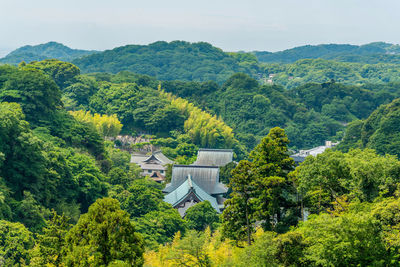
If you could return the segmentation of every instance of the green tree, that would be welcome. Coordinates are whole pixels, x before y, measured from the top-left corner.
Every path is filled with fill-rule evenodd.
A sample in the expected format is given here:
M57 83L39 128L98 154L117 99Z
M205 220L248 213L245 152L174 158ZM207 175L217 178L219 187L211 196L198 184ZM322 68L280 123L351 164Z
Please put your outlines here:
M24 198L19 202L17 207L14 213L17 220L21 222L33 232L40 232L45 225L46 225L44 217L48 211L35 200L33 195L28 191L24 191Z
M130 214L131 218L140 217L150 212L158 209L158 204L163 200L163 195L160 184L157 183L150 179L144 178L134 180L126 190L121 187L115 187L115 190L110 191L109 194L110 196L119 200L121 204L122 209L126 211Z
M220 168L219 176L220 178L220 182L225 183L223 184L228 184L230 183L230 179L232 175L232 171L237 165L237 163L233 162L231 162L226 165Z
M258 216L258 220L264 220L264 229L273 229L277 231L283 231L287 230L289 226L297 222L291 209L295 205L290 194L294 195L293 188L287 180L287 175L294 167L294 160L288 156L288 147L289 141L283 129L277 127L270 130L269 134L261 140L260 144L256 146L250 154L250 158L253 159L253 164L254 174L256 178L257 188L258 191L256 197L260 204Z
M164 202L160 202L156 210L150 211L140 218L136 218L136 224L138 232L142 234L144 238L146 243L146 247L157 248L159 244L164 244L171 241L174 236L178 231L184 233L187 228L186 221L182 219L178 211L171 206L171 205Z
M379 197L389 197L395 195L400 181L399 178L400 163L396 157L391 155L381 156L371 149L354 149L346 153L329 150L314 157L309 157L291 174L303 199L305 205L311 213L318 213L332 207L332 202L336 201L338 198L345 197L350 200L369 201L373 201Z
M24 67L27 68L33 68L41 70L52 78L60 88L64 88L74 81L75 77L80 74L80 69L76 66L70 63L54 59L45 59L47 60L31 62Z
M146 120L146 128L155 133L168 133L173 130L181 131L183 129L185 118L179 109L170 105L168 105L163 108L158 108L151 116L151 117Z
M133 266L142 266L143 262L143 242L140 236L136 233L134 225L130 221L128 213L120 209L118 201L110 198L104 198L96 201L89 209L88 213L81 216L77 224L67 233L66 240L67 245L66 250L65 262L67 266L73 266L77 265L86 266L106 266L116 260L121 260Z
M52 218L46 222L47 224L45 228L43 228L43 234L38 235L35 247L32 252L31 266L44 266L49 265L56 266L60 266L62 262L65 251L65 237L67 233L71 226L68 222L70 219L63 215L62 216L58 215L53 209Z
M214 230L218 227L219 217L215 210L211 205L209 201L203 201L189 208L186 212L185 219L187 223L189 229L193 229L197 231L204 231L208 226L212 230Z
M3 177L7 185L12 191L14 197L21 199L23 195L23 190L29 190L33 192L37 192L41 190L40 185L43 181L43 177L45 173L45 158L42 152L43 144L38 138L34 136L32 132L29 128L29 124L24 119L24 115L19 104L14 103L0 103L0 151L2 160L4 163L0 165L0 177Z
M61 97L61 92L57 85L51 78L37 70L33 69L23 69L15 72L10 75L2 88L0 88L0 101L15 102L20 104L26 117L26 120L36 126L48 121L51 121L56 110L62 106Z
M207 267L211 266L211 261L205 247L209 241L210 237L210 231L198 232L194 230L189 230L186 234L182 239L179 238L181 234L177 234L174 238L172 249L165 258L173 260L174 264L178 266L192 266ZM192 257L188 257L189 254Z
M247 243L251 245L251 235L254 230L255 215L256 209L256 204L255 199L257 190L256 179L254 172L253 163L242 159L232 172L232 177L230 181L229 187L232 188L231 198L224 203L226 207L222 215L222 229L224 236L232 238L237 241L246 239Z
M20 223L14 223L2 220L0 220L0 264L3 266L23 266L29 264L30 258L29 251L34 245L34 240L31 232L25 228L25 226Z

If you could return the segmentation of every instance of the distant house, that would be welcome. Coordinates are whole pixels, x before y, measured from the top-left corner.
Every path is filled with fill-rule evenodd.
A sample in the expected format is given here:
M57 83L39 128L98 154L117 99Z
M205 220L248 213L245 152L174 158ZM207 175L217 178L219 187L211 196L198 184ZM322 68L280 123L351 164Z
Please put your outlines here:
M163 191L165 194L164 201L171 204L175 208L176 208L182 217L184 217L187 209L202 201L208 200L216 211L220 213L224 206L223 204L225 200L224 196L227 192L227 187L219 182L219 168L233 161L233 150L229 149L199 149L197 159L192 165L174 165L172 171L172 176L171 183L167 184Z
M135 163L140 166L142 170L141 174L144 176L148 176L157 182L163 182L165 177L167 167L166 164L173 164L173 161L169 160L161 151L157 151L149 155L137 153L132 154L131 159L131 163Z
M293 158L296 164L299 164L305 160L305 158L311 155L311 156L315 156L324 152L326 149L331 148L339 144L339 142L335 143L334 143L331 141L325 141L325 145L324 146L320 146L307 150L301 150L297 153L290 156L292 158Z

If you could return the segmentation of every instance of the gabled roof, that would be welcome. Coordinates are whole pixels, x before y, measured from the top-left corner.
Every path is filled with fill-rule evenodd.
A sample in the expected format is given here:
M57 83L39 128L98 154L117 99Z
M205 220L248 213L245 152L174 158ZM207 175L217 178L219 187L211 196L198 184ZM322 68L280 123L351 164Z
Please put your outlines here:
M164 164L173 164L174 162L167 157L159 150L159 151L154 152L153 155Z
M158 164L160 165L173 164L173 161L172 161L165 156L161 151L155 151L151 156L147 155L136 153L138 154L132 154L131 158L131 162L140 165L140 166L146 164Z
M207 166L185 165L174 165L172 171L172 176L171 183L167 185L163 192L169 193L173 191L181 185L187 178L190 175L193 182L194 182L206 192L210 195L217 194L222 194L227 192L227 188L223 184L219 183L219 168L215 166Z
M233 158L233 150L231 149L206 149L202 148L204 149L199 149L198 152L197 158L193 165L217 166L221 167L224 166L229 163L232 162Z
M174 208L175 207L185 200L187 196L191 193L194 193L199 200L201 201L205 201L205 200L209 201L214 209L219 213L220 213L220 211L216 198L215 198L211 196L206 192L192 180L190 175L188 175L184 182L164 197L164 201L171 204Z
M147 164L162 164L162 162L153 154L151 155L146 159L142 162L144 163Z

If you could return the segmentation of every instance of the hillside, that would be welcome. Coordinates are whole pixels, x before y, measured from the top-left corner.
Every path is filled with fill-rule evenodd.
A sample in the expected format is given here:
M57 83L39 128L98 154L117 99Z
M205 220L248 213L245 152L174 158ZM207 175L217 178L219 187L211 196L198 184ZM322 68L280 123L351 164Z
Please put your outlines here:
M322 262L330 266L352 265L369 266L398 264L399 239L398 230L400 226L398 190L400 182L400 163L396 156L378 154L398 153L400 103L398 99L380 107L370 115L377 106L399 96L399 85L390 83L364 86L345 85L332 81L325 83L310 83L291 89L276 85L261 85L247 74L239 73L232 75L222 85L212 82L159 81L155 77L127 72L80 74L80 69L70 63L52 59L16 66L0 65L0 260L7 266L59 266L182 266L255 266L271 264L275 266L316 266ZM112 141L122 128L122 133L134 135L140 131L154 135L150 142L180 164L192 164L199 147L233 148L240 162L227 164L220 172L230 189L223 213L219 215L207 200L187 209L184 219L171 205L164 202L163 185L141 176L138 166L130 163L131 154L121 149L120 140ZM353 134L345 138L358 141L358 145L377 149L353 150L347 153L330 150L315 157L309 157L295 169L294 161L289 155L288 146L308 147L329 137L340 139L344 124L355 119L364 119L369 116L365 121L357 120L350 123ZM275 125L282 125L291 139L291 144L284 131ZM310 216L304 222L306 208Z
M330 81L332 79L338 82L351 85L364 84L370 83L377 84L381 84L389 82L400 82L400 65L396 64L380 63L372 64L341 62L332 60L318 59L302 59L290 64L264 64L265 75L271 79L273 83L282 85L288 88L292 88L310 82L314 82L321 83Z
M212 80L221 83L223 82L233 74L237 72L242 72L250 74L258 72L258 65L241 64L240 60L205 42L193 43L178 41L169 42L160 41L147 45L129 45L109 50L72 61L75 64L85 73L96 72L104 72L117 73L121 71L130 71L136 73L154 76L161 80L169 80L204 81Z
M253 52L260 62L271 63L293 63L301 59L313 59L320 58L340 61L357 62L362 62L363 56L380 55L387 55L387 60L390 60L391 56L399 54L400 52L400 46L382 42L376 42L374 43L366 44L361 46L346 44L332 44L310 45L301 46L286 50L272 53L263 51L255 51ZM395 56L394 56L393 58L399 59Z
M18 64L22 61L29 62L53 58L65 61L72 62L80 68L83 73L103 72L114 73L125 71L153 76L160 80L205 81L214 81L221 85L233 74L239 72L245 73L260 81L281 85L287 88L293 88L310 82L323 83L333 79L338 82L346 84L374 84L390 82L399 82L400 63L399 46L386 43L373 43L360 46L345 44L335 44L299 47L275 53L265 52L225 52L205 42L193 43L178 41L168 42L160 41L147 45L128 45L101 52L72 49L59 43L53 42L35 46L24 46L12 52L0 60L0 63ZM272 59L265 59L266 55Z
M387 103L399 96L400 84L372 85L364 86L344 85L336 82L320 83L310 83L287 90L277 85L260 85L257 81L245 74L234 74L221 86L211 82L205 83L174 81L166 81L162 83L162 88L169 92L185 98L206 110L221 117L225 122L233 128L240 140L250 148L254 147L255 143L273 127L277 126L284 128L291 142L290 147L300 149L321 145L325 140L332 139L340 140L345 125L355 119L365 119L381 104Z
M47 43L33 46L29 45L24 46L13 51L4 57L0 59L0 63L11 64L18 64L23 61L28 63L32 61L38 61L46 59L57 59L65 61L70 61L76 58L92 54L98 51L91 51L75 49L72 49L60 43L54 42L49 42Z
M351 148L372 148L382 155L389 154L400 156L400 99L396 99L389 104L383 105L376 109L368 118L363 121L353 121L348 127L342 143L338 148L339 149L345 151Z

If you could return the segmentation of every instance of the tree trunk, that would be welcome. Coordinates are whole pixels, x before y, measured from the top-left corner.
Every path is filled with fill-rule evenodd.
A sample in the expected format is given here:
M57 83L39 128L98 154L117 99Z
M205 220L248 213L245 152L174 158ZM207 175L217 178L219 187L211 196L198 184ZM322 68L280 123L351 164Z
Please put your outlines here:
M245 210L246 219L247 233L247 239L248 245L251 245L250 227L249 221L248 208L247 201L246 199Z

